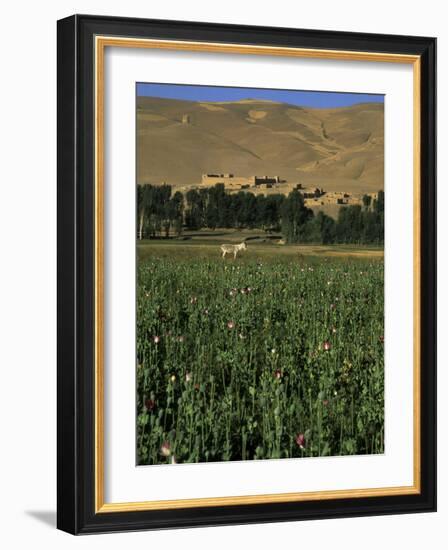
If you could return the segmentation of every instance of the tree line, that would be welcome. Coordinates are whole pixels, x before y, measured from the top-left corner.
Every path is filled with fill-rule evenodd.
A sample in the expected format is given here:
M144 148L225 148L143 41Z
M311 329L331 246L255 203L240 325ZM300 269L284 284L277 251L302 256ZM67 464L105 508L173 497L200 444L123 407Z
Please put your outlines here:
M353 244L381 244L384 240L384 192L379 190L377 199L365 194L361 205L351 205L341 206L336 220L320 211L315 215L312 209L308 208L300 191L294 190L287 196L279 194L259 195L241 191L235 194L226 194L224 184L217 184L213 187L201 189L191 189L184 194L178 191L173 194L171 185L158 185L146 184L137 186L137 235L139 239L175 235L180 236L184 228L190 230L225 228L244 229L261 229L268 232L276 232L281 231L286 242L290 243Z

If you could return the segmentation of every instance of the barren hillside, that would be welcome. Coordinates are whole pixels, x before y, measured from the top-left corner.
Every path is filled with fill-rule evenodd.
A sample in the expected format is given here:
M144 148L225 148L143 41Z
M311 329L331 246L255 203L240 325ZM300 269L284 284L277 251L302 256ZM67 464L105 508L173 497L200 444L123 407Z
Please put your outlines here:
M384 133L383 104L366 103L344 108L326 109L303 108L288 104L257 100L246 100L234 102L205 103L145 97L138 97L137 104L138 183L167 183L184 189L199 184L203 173L232 173L239 176L262 175L277 175L288 182L280 189L285 192L296 183L322 187L329 191L346 191L352 193L374 192L384 187Z

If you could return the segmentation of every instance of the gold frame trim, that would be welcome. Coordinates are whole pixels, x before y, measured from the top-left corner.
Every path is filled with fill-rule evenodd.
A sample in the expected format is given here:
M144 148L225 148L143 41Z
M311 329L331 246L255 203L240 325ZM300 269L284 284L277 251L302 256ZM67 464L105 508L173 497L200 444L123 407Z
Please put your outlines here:
M95 359L95 504L95 513L123 512L268 503L291 502L419 494L421 490L421 432L420 417L421 399L420 376L421 372L420 355L420 278L421 268L420 161L421 154L420 131L420 110L421 64L420 56L382 53L263 46L185 41L128 38L104 36L96 36L94 48L95 58ZM413 405L413 456L414 460L413 485L409 486L360 489L236 496L156 501L109 503L104 502L104 262L104 56L106 47L143 48L168 50L279 56L321 59L413 64L413 204L413 238L414 242L413 283L414 312Z

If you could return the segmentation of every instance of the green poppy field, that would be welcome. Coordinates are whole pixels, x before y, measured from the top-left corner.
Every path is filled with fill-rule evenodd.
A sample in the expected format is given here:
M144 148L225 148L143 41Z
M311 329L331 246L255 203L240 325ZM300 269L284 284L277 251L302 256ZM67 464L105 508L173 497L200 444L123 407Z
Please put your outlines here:
M212 244L183 243L173 246L155 242L138 246L137 287L137 342L136 375L137 461L139 465L272 459L384 453L384 271L382 253L340 249L298 251L292 247L253 247L236 259L221 259L218 248Z

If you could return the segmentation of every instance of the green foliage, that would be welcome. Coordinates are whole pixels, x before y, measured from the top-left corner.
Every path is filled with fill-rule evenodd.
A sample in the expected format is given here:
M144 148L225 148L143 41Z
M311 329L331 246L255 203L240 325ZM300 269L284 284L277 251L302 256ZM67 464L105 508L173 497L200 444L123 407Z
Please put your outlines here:
M178 197L174 202L177 204L177 208L171 201L171 186L166 185L158 186L148 185L137 186L137 215L140 223L139 232L139 239L144 236L153 237L164 229L165 233L169 233L170 228L176 217L182 217L178 201Z
M317 215L309 220L306 224L304 234L303 242L309 243L330 244L335 243L336 233L336 223L334 219L320 211Z
M306 225L313 217L313 211L305 206L303 196L298 190L293 190L284 202L282 206L281 214L282 232L285 238L288 243L297 243L305 241L306 229Z
M327 259L312 263L271 261L263 264L252 260L233 263L207 259L154 257L139 263L137 309L137 448L139 464L169 463L175 457L176 462L197 462L380 453L384 452L384 435L383 264L371 261L339 262Z
M346 244L381 244L384 240L384 193L380 191L377 199L372 202L371 197L366 194L363 198L363 205L344 206L340 208L337 222L320 211L315 217L312 210L305 206L303 195L297 190L293 190L287 197L280 194L258 195L242 191L235 194L226 193L224 184L217 184L213 187L189 190L185 195L178 191L171 197L171 187L167 185L157 186L148 184L137 187L138 238L151 238L162 234L168 237L172 231L179 236L184 225L190 230L225 228L258 228L268 231L277 231L281 228L285 240L289 243L303 243L330 244L335 242Z
M186 216L185 222L187 227L194 230L199 229L202 225L202 209L201 198L197 190L192 189L187 192L186 197L186 203L187 207Z
M384 241L384 192L379 190L378 198L372 202L370 196L364 196L363 201L364 211L360 205L345 206L340 208L337 222L335 230L336 240L335 242L349 244L382 244Z
M369 195L364 195L362 199L363 204L365 209L368 210L369 210L372 201L372 197Z

